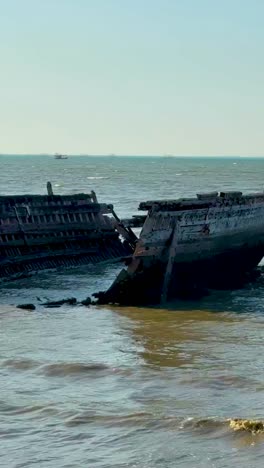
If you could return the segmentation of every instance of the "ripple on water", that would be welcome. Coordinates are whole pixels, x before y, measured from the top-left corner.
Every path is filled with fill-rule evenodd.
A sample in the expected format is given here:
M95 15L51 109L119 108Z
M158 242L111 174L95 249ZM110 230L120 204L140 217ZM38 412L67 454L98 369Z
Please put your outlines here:
M44 374L51 377L56 376L60 377L80 375L87 374L91 374L104 371L110 368L106 365L101 363L95 363L87 364L75 362L63 362L59 363L48 364L40 367L40 371Z
M180 383L186 385L192 385L192 387L203 388L207 388L222 389L232 387L239 389L251 389L252 385L259 386L259 380L255 379L249 377L237 375L228 375L218 374L220 375L210 376L194 377L194 376L187 378L180 379Z
M20 406L16 405L10 405L5 402L1 401L3 402L0 402L0 413L10 416L27 414L32 413L43 413L53 415L58 413L57 409L51 405L43 405L39 404L31 405Z
M28 359L25 358L21 359L9 359L2 361L1 366L2 367L7 367L12 368L18 370L29 370L37 367L41 365L39 362L32 359Z
M120 415L107 415L97 414L91 411L85 411L80 413L73 415L65 420L65 425L70 427L73 426L77 426L85 424L94 423L107 425L112 427L129 426L137 427L139 425L141 426L146 424L150 420L152 416L150 413L144 413L146 412L127 414L122 416Z
M41 373L48 376L60 376L64 377L73 375L74 376L80 374L80 375L93 373L100 372L110 369L110 367L102 363L88 363L90 364L75 362L61 362L45 364L41 362L30 359L22 358L24 359L8 359L1 362L1 367L8 367L17 370L28 371L26 370L37 369Z
M112 440L120 440L120 438L125 438L133 433L138 435L138 431L143 431L147 433L152 433L155 439L155 432L160 433L161 430L170 433L182 432L182 433L199 439L204 438L211 440L224 439L228 440L232 443L236 441L241 445L251 445L264 442L264 432L259 433L249 430L234 430L231 423L234 419L208 418L195 418L193 417L183 418L172 416L162 416L149 413L141 413L127 414L122 416L118 415L98 415L88 411L71 416L64 421L64 425L69 428L87 425L91 425L115 431L116 430L122 429L122 433ZM144 437L142 432L139 433ZM79 437L77 432L76 437Z

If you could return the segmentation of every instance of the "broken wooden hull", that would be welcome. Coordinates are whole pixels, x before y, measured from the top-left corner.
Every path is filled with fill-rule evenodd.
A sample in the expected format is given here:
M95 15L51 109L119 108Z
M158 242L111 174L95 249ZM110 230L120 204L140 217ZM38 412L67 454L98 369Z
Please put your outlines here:
M131 253L133 241L131 240L129 231L120 224L117 229L123 229L123 235L127 237L126 243L122 241L116 228L117 222L112 205L98 203L95 193L87 194L63 195L53 195L51 183L47 183L48 195L26 195L0 196L0 279L24 276L41 270L75 266L115 260Z
M149 202L140 205L143 209L147 207L149 211L134 253L127 268L114 283L111 288L99 297L99 302L115 302L121 304L154 304L162 302L174 297L198 297L206 292L207 288L230 288L240 286L249 277L264 255L264 194L256 194L243 196L239 193L227 193L217 194L212 197L185 200Z

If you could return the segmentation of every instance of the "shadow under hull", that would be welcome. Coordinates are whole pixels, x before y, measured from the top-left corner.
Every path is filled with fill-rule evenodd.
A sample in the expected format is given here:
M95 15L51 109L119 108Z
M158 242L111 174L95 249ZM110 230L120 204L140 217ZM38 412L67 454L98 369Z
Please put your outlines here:
M199 260L187 263L174 263L167 298L168 300L177 298L184 299L194 299L199 298L208 293L208 289L234 289L242 287L245 284L258 276L257 267L264 255L264 245L248 248L250 247L241 248L220 254L209 259ZM133 257L132 262L138 262L133 274L129 272L130 268L122 270L113 284L106 292L101 292L96 295L99 304L113 303L121 305L155 305L160 304L163 290L165 272L166 268L166 264L159 260L154 261L147 258L137 259Z

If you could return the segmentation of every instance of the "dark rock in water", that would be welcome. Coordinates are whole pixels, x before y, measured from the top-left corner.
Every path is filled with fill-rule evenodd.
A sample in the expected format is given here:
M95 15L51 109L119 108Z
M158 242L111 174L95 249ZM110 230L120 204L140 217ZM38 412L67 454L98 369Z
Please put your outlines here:
M16 306L17 308L27 310L35 310L36 308L34 304L30 304L30 303L28 304L20 304Z
M60 306L65 304L72 305L76 305L77 303L77 299L73 297L72 298L64 299L56 301L49 301L42 304L43 306L52 308L55 307L60 307Z
M88 297L82 301L81 302L82 305L86 306L90 306L92 302L92 301L90 297Z
M105 291L98 291L100 292L96 292L91 295L97 299L99 299L103 297L105 293Z
M58 305L56 304L51 303L53 304L49 304L45 305L45 308L56 308L61 307L61 304ZM41 305L43 305L42 303Z
M73 297L72 298L66 299L64 303L71 305L76 305L77 303L77 299Z

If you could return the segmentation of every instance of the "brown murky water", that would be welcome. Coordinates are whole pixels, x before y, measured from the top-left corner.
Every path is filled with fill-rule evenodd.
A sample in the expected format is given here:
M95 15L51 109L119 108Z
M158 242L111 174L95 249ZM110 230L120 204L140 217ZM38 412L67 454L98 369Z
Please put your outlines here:
M24 467L38 466L49 467L169 467L181 466L196 467L263 466L264 436L233 432L230 428L227 419L233 417L264 418L263 402L264 390L262 346L264 322L263 313L264 290L261 282L242 291L213 294L199 303L171 304L169 310L149 309L92 308L67 306L56 309L45 309L36 298L43 299L48 294L53 297L63 296L75 294L79 299L87 293L87 273L90 279L89 290L95 290L104 276L105 283L109 282L117 270L116 266L102 266L54 274L42 274L37 277L6 285L1 292L3 304L0 309L0 362L1 384L0 410L1 466ZM35 312L20 311L12 305L26 298L38 304Z
M0 368L1 382L0 405L0 465L9 468L35 467L52 468L94 467L103 468L118 468L231 467L263 467L264 436L232 431L227 420L232 417L264 419L264 404L263 341L264 333L264 277L242 290L213 293L198 303L172 303L166 310L67 306L47 310L40 304L46 298L53 299L72 296L82 299L94 291L107 287L119 269L118 265L81 268L57 273L43 273L32 278L1 285L0 294ZM128 184L123 166L115 169L121 181L110 198L126 215L128 206L132 206L133 190L138 190L139 177L147 177L142 168ZM248 167L241 170L242 183L251 189L260 178L260 166L248 162ZM226 163L216 170L219 181L228 186L233 166ZM11 178L9 165L9 193L16 185L18 193L20 189L14 164ZM38 306L35 311L22 311L14 306L20 302L33 302ZM37 162L30 177L31 191L40 191L35 174ZM179 189L183 188L196 169L192 167L186 173ZM204 181L214 171L204 163ZM126 183L128 187L125 197L120 191ZM66 172L63 176L70 187L70 177ZM185 172L177 162L177 173ZM47 168L47 179L51 176L51 169ZM80 163L80 177L84 170Z

